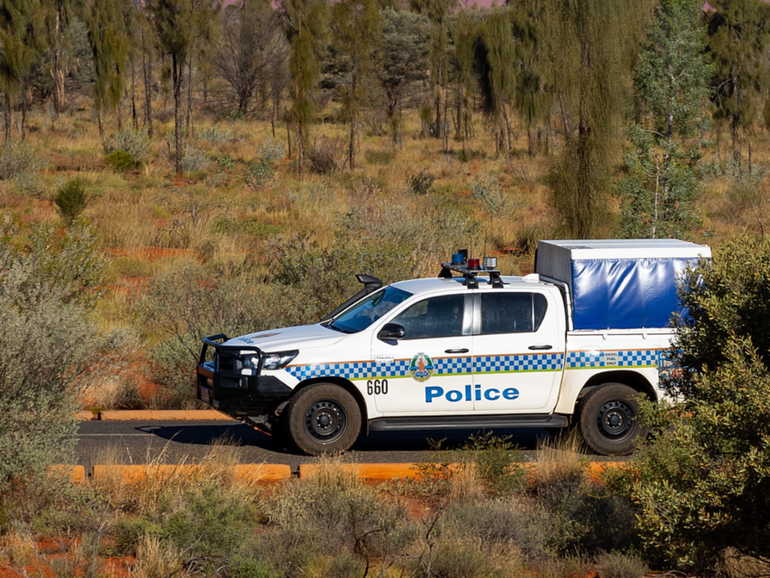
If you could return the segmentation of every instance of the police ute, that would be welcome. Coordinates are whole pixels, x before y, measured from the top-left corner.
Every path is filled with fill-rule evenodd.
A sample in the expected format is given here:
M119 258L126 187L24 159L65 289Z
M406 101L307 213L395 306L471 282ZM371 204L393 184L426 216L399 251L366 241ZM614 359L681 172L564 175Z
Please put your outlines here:
M221 334L204 338L197 370L197 398L203 402L272 436L286 436L303 452L310 455L341 452L350 448L359 436L373 431L457 429L562 428L575 423L589 448L599 454L630 454L641 429L637 422L640 396L657 401L662 394L658 377L670 368L667 354L673 334L672 315L678 312L677 281L685 268L711 256L709 247L682 241L664 240L580 240L540 241L536 255L535 273L522 277L502 276L494 258L475 259L460 251L441 267L437 278L406 280L385 286L377 277L358 274L363 289L316 324L263 331L234 338Z

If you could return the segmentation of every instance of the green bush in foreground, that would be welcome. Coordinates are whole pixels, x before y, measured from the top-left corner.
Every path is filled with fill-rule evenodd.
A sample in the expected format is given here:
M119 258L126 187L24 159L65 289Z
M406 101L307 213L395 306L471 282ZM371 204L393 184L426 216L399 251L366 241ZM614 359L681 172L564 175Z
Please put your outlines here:
M90 296L88 292L100 279L101 261L94 257L93 237L82 231L74 231L61 236L48 229L22 229L7 222L2 228L0 246L0 325L3 329L0 334L0 493L8 491L13 480L23 480L26 486L35 486L44 481L47 467L53 463L70 463L74 456L77 428L75 413L80 401L78 390L79 378L102 357L105 340L99 336L89 319Z
M746 236L724 244L710 262L703 262L687 273L680 297L691 316L680 322L674 350L679 368L666 383L667 391L681 400L677 407L647 408L647 418L658 434L636 459L639 475L632 488L632 497L638 505L638 523L647 554L660 564L675 564L683 569L713 574L729 553L767 560L770 556L770 419L770 372L768 366L770 287L770 241Z

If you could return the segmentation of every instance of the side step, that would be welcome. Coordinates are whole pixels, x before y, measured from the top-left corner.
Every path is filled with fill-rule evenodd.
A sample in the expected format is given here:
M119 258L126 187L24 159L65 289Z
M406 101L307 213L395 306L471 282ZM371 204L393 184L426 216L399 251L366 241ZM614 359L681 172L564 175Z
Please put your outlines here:
M534 414L520 415L473 415L439 416L389 417L372 419L369 425L370 431L407 431L437 429L451 429L488 428L492 427L501 428L562 428L569 425L568 416L555 414Z

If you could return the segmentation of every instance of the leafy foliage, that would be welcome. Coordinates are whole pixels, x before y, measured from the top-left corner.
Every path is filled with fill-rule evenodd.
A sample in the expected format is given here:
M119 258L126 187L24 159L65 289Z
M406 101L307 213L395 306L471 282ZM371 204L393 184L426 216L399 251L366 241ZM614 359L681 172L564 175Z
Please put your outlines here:
M707 124L702 111L707 98L706 83L712 71L704 56L705 44L701 5L693 0L665 0L657 5L654 24L648 30L648 41L640 56L635 75L635 89L639 103L639 121L628 130L631 147L623 157L628 174L619 185L623 196L621 229L628 238L682 238L699 222L694 204L701 187L693 170L702 153L701 133Z
M56 205L58 213L68 226L72 226L74 222L80 215L86 207L88 203L88 196L85 189L85 181L76 178L69 181L59 189L53 198L54 204Z
M48 229L22 229L6 222L0 231L0 321L4 329L0 339L0 491L7 492L12 480L23 480L29 487L44 482L47 465L73 460L77 429L75 414L79 401L79 377L99 360L106 344L90 322L88 314L93 289L101 278L102 261L96 256L93 236L86 230L78 229L60 236Z
M770 242L746 236L723 245L710 263L705 261L687 273L680 298L691 314L679 323L674 359L677 368L665 385L668 392L682 401L674 408L648 408L647 418L659 433L637 460L640 475L632 490L633 499L639 504L638 523L649 555L660 562L673 562L683 568L705 571L718 567L723 555L731 548L742 555L766 558L770 555L770 499L770 425L766 417L770 409L770 373L767 366L770 335L766 321L770 272Z

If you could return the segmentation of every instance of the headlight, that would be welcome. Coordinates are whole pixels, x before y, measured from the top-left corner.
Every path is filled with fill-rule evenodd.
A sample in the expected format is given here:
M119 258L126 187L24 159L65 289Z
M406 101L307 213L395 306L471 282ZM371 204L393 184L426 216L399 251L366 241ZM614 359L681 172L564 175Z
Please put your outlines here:
M284 368L287 365L299 354L298 350L293 350L291 351L277 352L264 354L262 369L275 370Z

